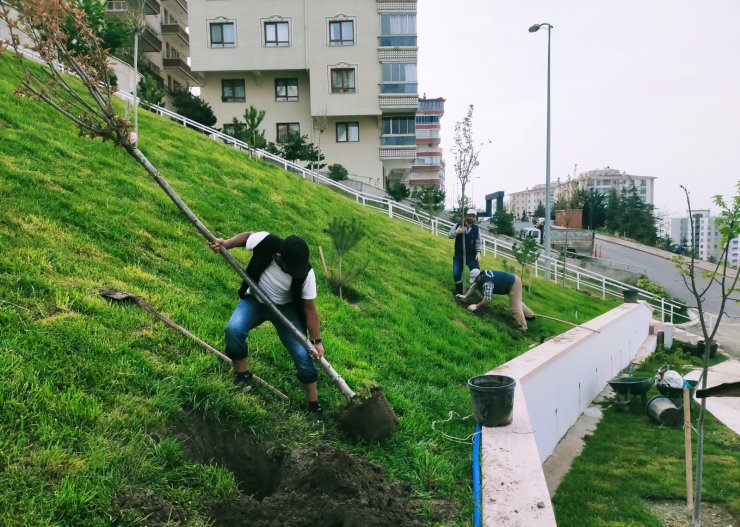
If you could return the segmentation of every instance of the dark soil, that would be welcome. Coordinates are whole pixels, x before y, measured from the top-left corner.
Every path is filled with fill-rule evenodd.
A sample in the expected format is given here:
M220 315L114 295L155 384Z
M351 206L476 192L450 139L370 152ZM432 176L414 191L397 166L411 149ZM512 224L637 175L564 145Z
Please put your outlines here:
M332 285L331 290L334 295L341 298L345 301L350 304L354 304L358 303L363 299L363 295L351 287L345 286L342 289L342 293L340 297L339 287Z
M372 387L370 398L362 398L358 396L352 399L339 417L339 422L344 428L368 441L373 441L385 439L393 435L398 425L398 418L380 388Z
M197 462L218 464L232 472L241 492L235 498L214 500L208 510L199 513L209 515L212 527L271 527L276 526L309 527L421 527L455 514L455 507L441 500L413 500L410 485L390 482L381 467L353 456L345 451L322 445L313 448L288 452L257 441L252 437L220 423L203 420L195 416L182 414L169 432L181 443L185 456ZM129 491L119 493L113 500L113 510L121 525L138 524L155 526L186 524L187 516L185 510L149 493Z

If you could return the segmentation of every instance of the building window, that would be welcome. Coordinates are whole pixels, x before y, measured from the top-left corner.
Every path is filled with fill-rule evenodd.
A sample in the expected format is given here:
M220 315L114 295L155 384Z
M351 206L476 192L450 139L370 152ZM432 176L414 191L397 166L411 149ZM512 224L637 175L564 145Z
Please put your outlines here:
M289 23L286 21L282 21L278 22L265 22L264 25L265 47L285 47L290 45L289 32Z
M336 132L337 142L359 142L359 122L345 122L343 123L336 123Z
M210 47L215 48L235 47L235 26L234 22L212 22L209 24L210 36Z
M341 21L329 21L329 46L350 46L355 44L354 31L354 21L350 20L348 21L345 20Z
M356 93L355 80L355 68L335 68L331 70L331 93Z
M386 117L383 118L383 126L382 131L381 144L386 146L416 145L415 126L415 116L402 116Z
M244 79L222 79L222 97L221 95L222 102L245 102L245 83Z
M294 78L292 79L275 79L275 100L281 102L294 102L299 100L298 95L298 80Z
M279 143L283 143L287 142L288 138L293 135L300 135L300 127L299 123L277 123L277 132L276 141Z

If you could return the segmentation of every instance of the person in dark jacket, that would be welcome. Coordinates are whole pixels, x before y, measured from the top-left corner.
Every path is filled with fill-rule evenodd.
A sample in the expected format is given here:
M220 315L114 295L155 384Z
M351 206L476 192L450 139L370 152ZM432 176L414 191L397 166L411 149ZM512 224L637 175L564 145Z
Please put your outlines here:
M209 245L214 252L219 252L220 248L244 247L253 253L245 272L287 319L304 334L308 331L310 341L318 353L318 359L324 355L318 313L315 303L317 294L315 274L309 262L309 250L305 241L296 235L284 239L263 231L259 232L244 232L227 239L217 239ZM247 338L249 331L266 321L272 322L282 343L290 353L295 365L298 379L303 385L308 402L309 412L315 417L321 415L317 389L317 371L309 352L300 341L249 288L245 281L239 290L240 299L227 325L225 332L226 354L233 362L235 384L250 388L253 374L249 371Z
M520 332L524 333L528 332L527 320L535 319L535 314L522 302L522 293L523 289L521 279L512 273L490 270L471 270L472 285L465 295L457 294L456 298L466 304L477 289L483 294L483 299L477 303L469 304L468 309L474 313L481 307L491 303L492 294L505 294L509 296L509 302L510 310L518 324Z
M479 264L481 245L480 231L478 226L476 225L477 213L475 209L469 209L466 214L464 225L459 223L454 226L448 233L448 238L454 239L453 274L457 294L462 294L464 290L462 279L464 265L467 265L470 270L479 269ZM465 248L465 262L463 262L463 245Z

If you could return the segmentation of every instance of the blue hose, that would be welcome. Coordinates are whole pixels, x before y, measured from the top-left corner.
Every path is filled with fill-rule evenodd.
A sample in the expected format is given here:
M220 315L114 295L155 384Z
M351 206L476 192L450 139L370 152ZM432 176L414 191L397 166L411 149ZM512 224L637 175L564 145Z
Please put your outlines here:
M478 422L476 426L473 444L472 469L473 481L474 507L473 523L474 527L481 527L481 483L480 460L481 426Z

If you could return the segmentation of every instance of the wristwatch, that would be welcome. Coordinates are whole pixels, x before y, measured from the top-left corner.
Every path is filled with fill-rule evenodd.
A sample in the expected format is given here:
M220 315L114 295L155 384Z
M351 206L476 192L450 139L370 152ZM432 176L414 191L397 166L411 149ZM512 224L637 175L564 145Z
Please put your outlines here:
M309 340L312 345L314 345L322 343L322 338L318 338L316 339L311 339Z

